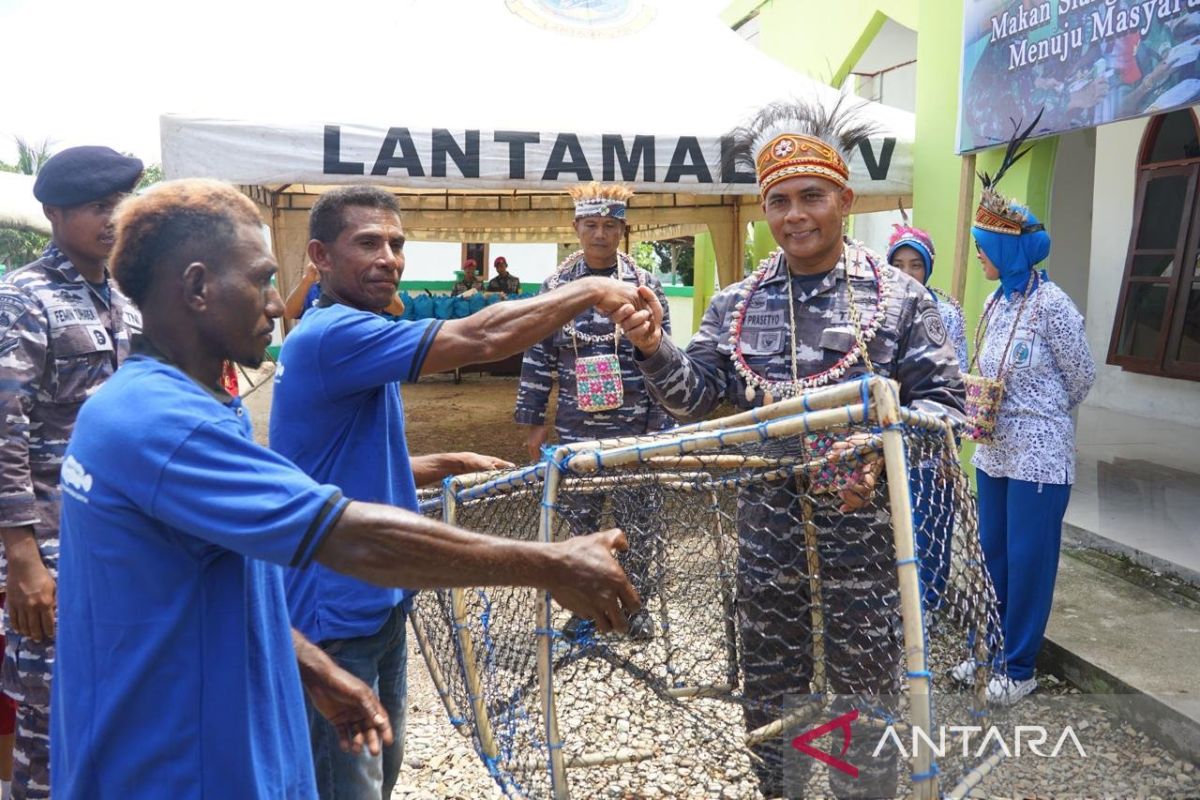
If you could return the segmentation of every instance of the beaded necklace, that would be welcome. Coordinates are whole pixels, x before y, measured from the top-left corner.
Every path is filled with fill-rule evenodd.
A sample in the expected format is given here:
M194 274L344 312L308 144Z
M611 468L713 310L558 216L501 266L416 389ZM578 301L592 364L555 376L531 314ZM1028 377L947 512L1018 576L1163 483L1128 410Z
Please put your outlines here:
M614 342L618 339L615 325L613 333L594 335L577 331L572 322L563 326L563 331L574 339L591 344ZM567 256L557 267L547 282L546 291L551 291L560 285L563 274L577 263L583 256L584 251L580 249ZM644 284L642 277L637 271L636 263L626 254L618 251L617 256L615 279L621 280L622 266L626 267L635 278L639 286Z
M741 342L741 333L747 309L754 292L758 290L777 258L783 257L781 248L763 260L751 278L744 296L736 304L730 330L732 351L731 358L735 370L745 383L747 402L753 402L757 390L761 390L767 404L778 398L793 397L807 390L820 387L839 379L862 358L868 371L873 371L866 346L874 339L886 316L891 287L890 282L883 279L877 262L868 256L867 261L872 268L876 289L876 310L868 325L862 324L851 279L845 267L840 265L846 275L850 320L855 338L855 345L830 368L809 376L799 377L795 337L795 315L790 270L787 276L792 376L791 381L772 381L755 373L744 358ZM861 264L863 249L856 245L847 245L855 249L855 271Z

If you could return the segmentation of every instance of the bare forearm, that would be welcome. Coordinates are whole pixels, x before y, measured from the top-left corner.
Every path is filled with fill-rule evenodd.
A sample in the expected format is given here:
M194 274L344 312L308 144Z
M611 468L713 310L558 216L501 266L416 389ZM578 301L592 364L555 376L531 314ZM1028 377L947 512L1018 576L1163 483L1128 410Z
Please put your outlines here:
M36 559L39 563L41 559L33 529L30 525L20 527L0 527L0 540L3 544L6 559L9 563L26 562Z
M473 533L394 507L355 502L350 504L317 553L316 560L329 568L381 586L401 586L414 589L500 585L545 586L555 567L550 549L528 542L515 541Z
M472 363L495 361L526 350L595 304L603 294L603 286L594 279L588 278L568 283L556 290L527 299L493 304L467 318L447 321L441 329L427 357L421 374L432 374Z
M307 294L315 282L309 278L306 274L288 296L285 300L284 316L288 319L298 319L302 314L304 310L303 305Z
M327 655L305 637L293 627L292 632L292 640L302 681L306 683L323 667L328 659Z
M428 486L460 471L459 462L455 454L443 453L420 456L413 456L410 461L415 484L419 487Z

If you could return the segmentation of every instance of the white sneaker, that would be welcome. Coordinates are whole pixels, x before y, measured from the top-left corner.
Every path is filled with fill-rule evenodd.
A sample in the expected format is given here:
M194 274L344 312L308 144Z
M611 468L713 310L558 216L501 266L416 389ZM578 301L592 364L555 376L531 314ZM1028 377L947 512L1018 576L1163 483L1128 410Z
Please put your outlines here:
M1022 681L1017 681L1005 676L996 676L989 681L986 692L988 701L994 704L1004 706L1011 706L1034 691L1037 687L1037 682L1035 677Z
M952 679L961 684L968 686L973 686L975 681L975 674L979 663L973 658L968 658L951 669L950 674Z

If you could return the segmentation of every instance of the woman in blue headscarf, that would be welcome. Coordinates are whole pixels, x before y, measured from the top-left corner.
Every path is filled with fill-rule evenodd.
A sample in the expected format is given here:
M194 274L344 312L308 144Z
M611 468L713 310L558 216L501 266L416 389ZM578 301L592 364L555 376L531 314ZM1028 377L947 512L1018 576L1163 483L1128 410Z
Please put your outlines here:
M929 620L935 619L933 615L942 605L950 570L952 535L955 516L954 486L943 480L937 459L931 459L911 467L909 480L913 506L913 519L923 598L923 607ZM902 208L903 223L894 225L886 255L889 264L927 286L934 267L935 249L930 234L911 225ZM964 319L961 306L951 298L929 287L929 293L935 302L948 339L952 345L961 370L966 370L967 354Z
M989 298L976 333L973 372L1004 384L990 441L985 434L973 458L977 476L980 537L986 564L996 590L1003 637L1003 660L998 659L986 692L990 700L1008 706L1036 689L1035 664L1050 613L1058 563L1062 524L1074 478L1074 427L1070 412L1085 398L1094 381L1095 368L1086 337L1083 317L1069 297L1036 266L1050 254L1051 236L1028 209L1001 196L994 187L1005 169L1022 154L1009 158L1017 149L1011 145L1003 167L993 180L985 175L983 201L977 210L973 233L985 277L1001 284ZM969 683L974 664L966 662L953 670L954 677Z
M931 237L926 231L909 225L907 216L901 208L904 224L895 224L886 254L888 263L927 286L934 268L935 250ZM936 304L948 337L952 343L961 369L965 370L967 366L967 350L964 319L961 307L956 300L929 286L928 291Z

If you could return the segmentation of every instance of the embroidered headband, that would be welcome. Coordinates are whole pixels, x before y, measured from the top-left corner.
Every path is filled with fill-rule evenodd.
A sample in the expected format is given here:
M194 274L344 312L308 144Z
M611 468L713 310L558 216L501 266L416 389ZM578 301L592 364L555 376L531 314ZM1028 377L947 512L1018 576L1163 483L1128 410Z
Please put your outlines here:
M850 174L848 164L850 155L866 139L878 132L878 124L863 113L867 102L843 94L831 105L818 99L774 102L761 109L749 122L727 134L722 166L727 174L736 169L751 167L755 170L761 193L765 194L772 185L787 178L809 175L826 179L841 187L847 186Z
M802 134L785 133L774 138L765 144L756 157L756 172L761 191L765 193L771 185L781 180L799 175L815 175L829 180L843 188L849 181L849 170L845 161L834 148L817 138Z
M625 220L628 201L633 194L633 190L622 184L601 184L594 181L584 185L569 187L568 192L574 201L576 219L586 217L607 217Z

